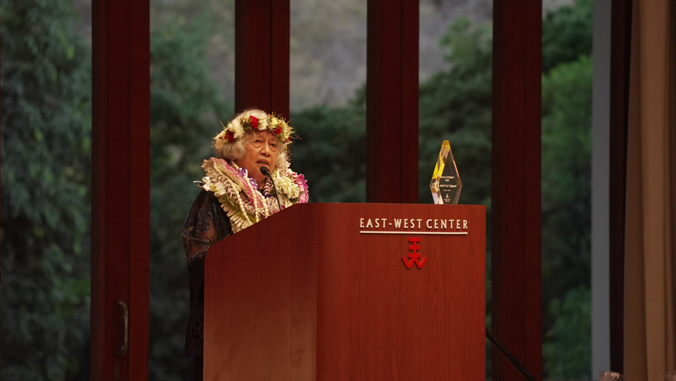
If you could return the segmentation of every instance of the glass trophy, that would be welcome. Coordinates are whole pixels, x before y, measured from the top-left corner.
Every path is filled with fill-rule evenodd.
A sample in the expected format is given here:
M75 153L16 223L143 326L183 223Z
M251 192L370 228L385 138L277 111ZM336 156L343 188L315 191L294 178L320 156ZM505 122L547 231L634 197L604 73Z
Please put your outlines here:
M458 204L459 199L462 188L462 184L453 155L449 140L444 140L441 147L430 185L432 196L435 204Z

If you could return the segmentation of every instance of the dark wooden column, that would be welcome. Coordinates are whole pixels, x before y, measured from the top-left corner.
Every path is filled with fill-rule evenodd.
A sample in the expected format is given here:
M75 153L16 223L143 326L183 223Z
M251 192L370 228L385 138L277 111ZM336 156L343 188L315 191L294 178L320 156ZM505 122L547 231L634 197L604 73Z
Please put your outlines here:
M2 284L2 270L0 267L0 288ZM0 144L0 173L1 175L1 148L2 144ZM1 119L2 112L1 107L1 101L0 103L0 121ZM0 250L0 265L2 262L2 254ZM0 175L0 194L1 196L1 177ZM2 217L0 212L0 227L1 225L1 217ZM0 94L2 94L1 87L1 83L0 86ZM1 123L0 125L0 137L1 135ZM2 62L1 57L0 55L0 62ZM1 56L1 51L0 53ZM0 49L1 50L1 46Z
M541 85L542 5L540 0L526 0L520 1L494 0L493 76L492 199L492 329L497 337L538 380L542 377L541 296L540 194L541 188ZM498 352L493 350L493 380L522 380L523 376Z
M367 202L418 203L418 76L419 0L369 0L367 14L367 157L366 180Z
M235 66L235 106L236 112L252 107L260 108L268 112L274 112L289 118L289 54L290 32L290 5L289 0L237 0L235 6L236 18L235 47L236 51Z
M609 219L610 313L610 366L613 371L624 373L624 285L626 174L630 66L631 46L632 0L614 0L611 6L611 65L610 132Z
M149 335L149 197L150 75L150 49L149 0L95 0L93 4L93 140L92 255L91 360L91 380L115 380L148 379ZM124 351L123 336L124 328L123 309L117 302L122 302L128 311L128 348Z

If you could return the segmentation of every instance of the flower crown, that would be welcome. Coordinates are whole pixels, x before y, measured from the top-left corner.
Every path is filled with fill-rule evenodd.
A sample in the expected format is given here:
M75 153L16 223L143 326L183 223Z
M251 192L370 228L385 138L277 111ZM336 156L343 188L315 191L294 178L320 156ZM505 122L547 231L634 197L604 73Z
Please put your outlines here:
M230 121L226 126L221 122L224 130L214 138L214 144L221 140L221 143L230 143L244 136L247 131L262 131L267 130L274 134L282 143L286 144L290 143L294 130L282 117L274 114L267 114L258 110L253 110L250 112L246 112L241 116Z

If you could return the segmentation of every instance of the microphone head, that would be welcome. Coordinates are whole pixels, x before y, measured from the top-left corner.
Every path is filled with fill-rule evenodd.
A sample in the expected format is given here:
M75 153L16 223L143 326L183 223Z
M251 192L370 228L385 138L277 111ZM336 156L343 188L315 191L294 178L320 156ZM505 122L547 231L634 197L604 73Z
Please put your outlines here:
M260 172L265 176L270 176L270 172L268 168L269 167L263 166L261 167L260 168Z

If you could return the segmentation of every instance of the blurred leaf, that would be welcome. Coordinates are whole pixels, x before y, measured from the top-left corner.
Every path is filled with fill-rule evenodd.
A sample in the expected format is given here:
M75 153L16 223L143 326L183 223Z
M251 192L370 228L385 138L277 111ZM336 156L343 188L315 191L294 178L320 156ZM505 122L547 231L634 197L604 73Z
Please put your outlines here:
M586 286L579 286L568 291L561 302L559 298L551 300L548 311L553 315L558 317L553 327L546 331L545 338L543 345L544 368L548 369L553 379L589 379L591 351L591 346L588 340L581 340L581 338L588 338L591 334L591 290Z
M560 7L546 15L543 21L543 48L542 57L543 73L547 73L551 69L560 64L576 61L582 56L590 56L592 51L593 0L576 0L574 4Z

